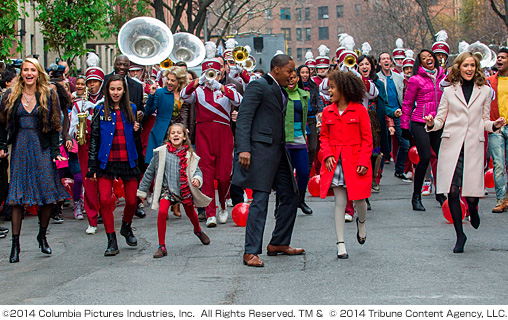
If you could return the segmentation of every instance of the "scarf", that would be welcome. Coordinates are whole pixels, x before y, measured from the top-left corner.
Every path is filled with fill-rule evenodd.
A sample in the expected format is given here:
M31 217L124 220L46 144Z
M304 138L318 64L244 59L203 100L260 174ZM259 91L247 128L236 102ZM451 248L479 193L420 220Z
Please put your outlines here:
M168 152L169 152L177 156L180 160L179 165L180 163L180 181L181 187L182 203L185 205L193 205L190 189L188 182L188 179L186 171L188 165L186 156L188 148L187 144L181 147L182 148L177 149L169 143L167 145Z

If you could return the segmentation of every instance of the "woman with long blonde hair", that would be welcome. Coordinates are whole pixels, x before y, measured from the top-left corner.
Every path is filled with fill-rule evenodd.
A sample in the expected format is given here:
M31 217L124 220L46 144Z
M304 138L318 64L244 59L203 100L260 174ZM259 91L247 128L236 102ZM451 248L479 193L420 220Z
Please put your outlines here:
M12 213L12 246L10 258L11 263L18 262L20 249L19 240L23 210L23 206L40 205L41 209L39 215L39 232L37 239L42 252L46 254L52 254L46 238L46 232L49 222L52 205L69 197L59 179L53 162L57 160L64 161L59 150L59 132L61 128L61 113L57 93L49 88L48 76L37 60L32 58L26 58L21 65L21 71L17 78L17 84L12 90L7 91L0 103L0 158L6 157L8 152L7 146L12 144L10 184L6 204L13 206Z

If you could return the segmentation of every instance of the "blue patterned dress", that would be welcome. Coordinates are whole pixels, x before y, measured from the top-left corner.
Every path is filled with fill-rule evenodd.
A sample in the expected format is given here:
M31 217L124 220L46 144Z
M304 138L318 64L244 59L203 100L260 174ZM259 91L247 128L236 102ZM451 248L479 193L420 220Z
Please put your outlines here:
M12 151L10 169L11 174L8 195L6 201L9 205L43 205L55 203L70 197L58 177L55 165L51 158L50 148L42 149L39 138L39 134L37 126L38 122L38 105L36 105L32 112L29 114L21 104L16 111L17 124L19 125L17 136L15 141L12 146Z

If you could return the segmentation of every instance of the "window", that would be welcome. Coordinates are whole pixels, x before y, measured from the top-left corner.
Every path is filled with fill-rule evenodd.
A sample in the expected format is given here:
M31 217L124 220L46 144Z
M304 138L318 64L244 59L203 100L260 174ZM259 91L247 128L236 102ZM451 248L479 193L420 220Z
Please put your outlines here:
M296 40L298 41L302 41L302 28L296 28Z
M285 40L290 41L291 41L291 29L289 28L281 28L282 33L284 34Z
M292 49L291 48L287 48L287 56L288 54L291 58L292 54Z
M328 27L319 27L319 40L328 40L329 38L329 32Z
M303 49L301 48L297 48L297 60L299 61L303 60Z
M265 28L265 34L272 34L273 33L273 29L271 28Z
M337 5L336 9L337 13L337 18L342 18L344 15L344 11L343 13L344 6L342 5Z
M311 28L305 28L305 39L306 41L310 41L311 39Z
M265 12L265 19L272 19L272 10L270 9L266 9Z
M328 6L324 6L322 7L318 7L318 19L327 19L329 18L328 13Z
M290 20L290 8L281 8L280 11L281 16L281 20Z
M299 21L303 20L302 19L302 8L296 8L295 11L296 20Z
M361 15L362 8L360 4L356 4L355 7L355 13L357 16Z
M344 27L339 25L337 28L337 31L339 35L343 33L344 33Z
M311 18L310 6L309 8L305 8L305 20L310 20Z

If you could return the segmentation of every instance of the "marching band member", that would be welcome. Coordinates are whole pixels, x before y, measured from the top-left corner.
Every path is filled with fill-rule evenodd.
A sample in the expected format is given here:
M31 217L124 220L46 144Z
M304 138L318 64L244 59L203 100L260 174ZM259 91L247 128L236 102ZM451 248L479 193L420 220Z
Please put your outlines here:
M312 77L316 76L316 66L317 64L315 59L314 58L312 51L308 50L305 55L305 59L306 59L304 64L309 68L310 72L310 76Z
M450 52L450 48L446 41L448 38L448 36L445 30L441 30L435 35L436 41L432 46L432 50L435 54L438 60L438 64L443 68L445 72L447 71L445 68Z
M409 49L405 51L405 59L403 60L402 67L404 78L404 92L408 84L407 83L408 79L412 76L413 66L415 61L414 58L414 52Z
M226 198L230 183L230 176L232 168L233 154L233 137L230 125L232 107L240 104L242 97L233 86L224 86L219 83L221 66L220 61L207 52L208 59L202 63L202 75L183 89L180 95L185 102L196 104L196 149L201 158L200 167L203 174L203 181L202 192L214 200L206 207L207 227L215 227L217 223L215 205L214 178L218 181L219 202L221 207L218 215L219 223L226 223L229 214L226 208ZM208 74L215 74L215 79L206 78Z
M316 71L317 75L311 79L319 86L322 82L327 76L327 73L329 69L330 65L330 58L327 56L329 52L329 50L325 45L321 45L318 49L319 54L320 54L316 59Z
M398 74L402 74L403 72L403 61L405 58L405 50L403 47L403 40L399 38L396 41L396 49L393 50L392 54L394 65L394 69L393 67L392 71Z

